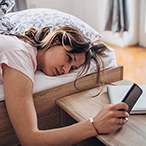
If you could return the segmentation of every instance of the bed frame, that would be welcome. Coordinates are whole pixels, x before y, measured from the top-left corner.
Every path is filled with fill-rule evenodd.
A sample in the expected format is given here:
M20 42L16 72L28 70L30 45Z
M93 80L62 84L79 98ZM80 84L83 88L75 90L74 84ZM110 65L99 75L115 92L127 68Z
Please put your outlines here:
M39 129L47 129L56 128L60 127L65 124L61 122L62 113L59 108L56 104L55 102L57 98L60 98L64 96L79 92L85 90L95 87L99 86L96 82L96 72L92 74L88 75L79 79L76 84L77 90L74 86L74 82L70 82L53 88L43 91L34 94L33 96L38 118L38 121ZM4 101L1 101L0 104L0 146L16 146L20 145L19 140L18 140L13 128L9 119ZM124 79L123 78L123 66L119 65L116 67L110 68L106 70L105 71L103 76L103 71L101 71L101 80L110 83Z

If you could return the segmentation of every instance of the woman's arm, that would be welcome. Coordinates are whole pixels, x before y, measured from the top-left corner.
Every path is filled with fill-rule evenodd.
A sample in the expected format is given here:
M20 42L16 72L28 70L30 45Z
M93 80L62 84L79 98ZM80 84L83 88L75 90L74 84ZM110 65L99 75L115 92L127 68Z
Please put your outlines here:
M87 121L69 127L53 130L39 131L38 129L37 122L37 118L32 95L33 84L32 82L27 76L20 72L7 66L7 65L3 64L3 72L4 82L5 100L7 109L11 122L18 137L22 145L35 146L40 145L40 146L47 145L70 145L77 142L92 136L96 135L96 133L93 128L90 124L91 123Z
M37 118L33 102L32 92L33 88L33 84L32 82L27 76L20 72L7 66L4 63L2 67L3 69L4 86L5 100L7 109L10 119L18 137L20 140L20 141L28 137L32 133L37 130Z
M47 130L39 130L38 127L37 122L37 118L32 96L33 84L32 82L27 76L20 72L7 66L7 65L3 64L3 70L4 84L5 100L8 113L13 126L16 133L22 145L27 146L40 146L63 145L67 145L68 146L78 142L85 139L96 135L97 134L92 124L88 120L66 127L57 129ZM94 119L94 123L96 128L98 129L99 133L105 133L112 132L123 126L118 124L119 121L117 117L128 117L124 111L118 111L119 108L123 108L126 109L128 108L126 104L122 103L115 105L110 105L103 108Z

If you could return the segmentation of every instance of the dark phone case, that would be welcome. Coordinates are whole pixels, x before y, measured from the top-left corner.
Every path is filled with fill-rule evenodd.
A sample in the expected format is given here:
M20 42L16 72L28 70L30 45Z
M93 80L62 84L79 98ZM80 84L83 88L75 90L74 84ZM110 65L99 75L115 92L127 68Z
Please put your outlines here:
M125 102L129 107L127 112L130 113L130 112L137 101L142 93L143 92L141 88L140 88L135 82L127 93L122 101L123 102Z

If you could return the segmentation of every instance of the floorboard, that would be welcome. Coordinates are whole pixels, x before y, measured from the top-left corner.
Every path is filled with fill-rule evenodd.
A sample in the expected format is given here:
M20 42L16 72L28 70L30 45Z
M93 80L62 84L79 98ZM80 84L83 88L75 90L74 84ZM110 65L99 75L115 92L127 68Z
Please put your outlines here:
M141 84L146 84L146 48L135 45L136 46L121 47L106 43L107 45L115 50L115 55L118 63L124 66L124 79L127 79L133 82L135 82L140 85Z

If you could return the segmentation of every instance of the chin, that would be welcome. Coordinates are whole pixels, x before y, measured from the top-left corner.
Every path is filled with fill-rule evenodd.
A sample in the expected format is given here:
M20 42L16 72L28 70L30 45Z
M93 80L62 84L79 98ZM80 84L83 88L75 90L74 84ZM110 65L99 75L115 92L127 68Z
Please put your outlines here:
M48 73L42 70L39 71L42 71L45 75L50 76L56 76L54 74Z

